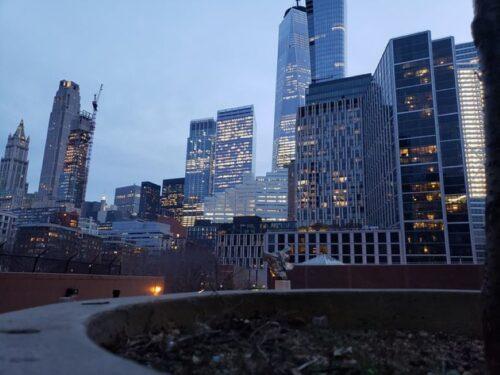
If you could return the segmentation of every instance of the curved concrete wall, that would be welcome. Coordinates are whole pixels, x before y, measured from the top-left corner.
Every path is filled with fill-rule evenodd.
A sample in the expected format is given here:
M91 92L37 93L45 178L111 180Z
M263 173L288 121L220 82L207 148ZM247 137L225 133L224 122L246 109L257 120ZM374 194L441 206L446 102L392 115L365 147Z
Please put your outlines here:
M118 335L140 333L152 328L160 328L169 320L190 325L195 319L202 320L215 314L232 313L243 316L257 311L270 312L277 310L299 315L306 318L319 315L327 315L333 328L405 329L453 332L476 337L481 335L479 292L465 291L382 290L299 290L301 291L278 292L274 291L177 294L159 297L143 297L67 303L48 306L0 315L0 368L7 374L47 373L76 375L94 373L118 374L122 375L155 373L154 371L112 354L97 345L107 345L113 342Z

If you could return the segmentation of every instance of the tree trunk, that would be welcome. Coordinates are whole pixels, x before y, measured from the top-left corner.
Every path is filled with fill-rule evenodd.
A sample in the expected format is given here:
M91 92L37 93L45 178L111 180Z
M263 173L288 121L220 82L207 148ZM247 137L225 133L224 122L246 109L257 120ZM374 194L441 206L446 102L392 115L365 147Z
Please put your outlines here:
M500 57L500 0L475 0L475 18L472 26L474 39L480 55L482 74L485 90L485 128L486 150L487 194L486 209L486 224L487 250L486 270L483 291L483 329L487 363L490 374L500 374Z

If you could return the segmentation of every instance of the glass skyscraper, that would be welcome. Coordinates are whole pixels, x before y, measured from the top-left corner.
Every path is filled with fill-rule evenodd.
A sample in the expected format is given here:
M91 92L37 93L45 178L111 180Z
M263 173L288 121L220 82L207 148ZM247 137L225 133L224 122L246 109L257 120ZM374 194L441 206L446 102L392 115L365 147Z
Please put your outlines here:
M117 207L118 211L122 212L125 217L134 217L138 215L139 211L141 191L141 187L135 184L129 186L119 187L115 189L114 205Z
M346 51L345 47L346 41L346 9L345 0L306 0L306 5L309 35L309 40L311 71L312 81L318 81L326 79L336 79L345 77Z
M279 34L277 68L274 129L273 156L273 169L284 168L295 156L295 130L297 109L305 103L305 92L311 79L309 47L306 8L301 6L296 6L287 10L279 28Z
M306 106L299 108L297 122L297 149L295 162L297 185L297 194L296 198L297 210L296 218L298 227L309 227L315 224L330 225L347 228L360 227L365 224L364 199L364 186L362 127L362 99L371 80L371 74L315 83L311 85L306 96Z
M195 120L191 121L189 137L187 141L186 163L185 172L184 199L185 204L194 204L200 202L212 192L212 184L214 169L214 156L215 146L216 124L212 117L207 119Z
M485 155L484 114L484 90L481 75L478 52L473 42L457 44L455 48L461 115L462 132L464 143L467 178L470 201L474 240L478 261L484 261L485 253L485 210L486 188Z
M148 181L141 183L140 203L139 210L139 217L146 220L156 220L160 209L160 203L161 187L158 185Z
M363 103L363 134L367 224L382 227L398 227L403 230L405 259L407 263L470 263L477 261L472 242L463 147L453 38L449 37L432 41L430 32L423 32L394 39L390 41L376 70Z
M78 117L73 120L67 143L62 171L59 182L57 198L59 202L69 203L73 204L77 208L81 208L82 204L85 200L86 189L88 179L90 155L93 135L95 127L95 118L88 112L82 111Z
M68 140L72 122L80 114L80 96L78 84L72 81L62 80L54 99L52 111L50 116L44 154L39 186L38 197L39 201L49 204L57 198L58 186L63 170L64 162Z
M213 193L220 192L237 185L241 183L246 175L254 175L255 161L255 136L256 126L253 105L223 110L218 111L217 118L216 143L215 148L215 167L213 187Z

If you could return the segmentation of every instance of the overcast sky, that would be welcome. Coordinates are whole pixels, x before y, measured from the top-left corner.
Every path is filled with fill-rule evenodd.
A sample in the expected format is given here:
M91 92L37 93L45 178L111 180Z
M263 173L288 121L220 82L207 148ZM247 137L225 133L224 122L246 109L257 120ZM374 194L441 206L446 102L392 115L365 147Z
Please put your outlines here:
M189 120L215 116L218 109L254 103L257 117L257 174L263 174L270 169L271 163L278 26L286 9L296 1L288 0L92 0L81 1L59 0L0 0L0 151L3 155L7 134L14 131L20 119L24 118L27 135L31 137L29 175L30 192L37 190L49 116L59 79L73 80L80 85L83 109L90 110L92 97L101 82L104 86L97 122L87 196L87 200L96 200L103 195L113 198L115 187L148 180L158 183L164 178L183 177ZM347 0L347 26L348 44L347 72L350 76L374 71L389 38L430 29L434 38L452 35L457 42L471 41L470 24L473 17L472 0Z

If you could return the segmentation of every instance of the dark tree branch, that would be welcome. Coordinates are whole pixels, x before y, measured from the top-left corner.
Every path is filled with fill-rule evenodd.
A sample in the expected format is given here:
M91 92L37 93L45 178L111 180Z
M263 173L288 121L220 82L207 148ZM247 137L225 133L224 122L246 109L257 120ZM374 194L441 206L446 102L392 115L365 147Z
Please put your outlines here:
M487 257L483 296L484 307L483 316L483 328L485 344L486 358L490 374L500 374L500 57L500 0L474 0L475 10L475 17L472 25L474 40L480 55L482 74L485 91L485 123L486 157L487 191L486 214Z

